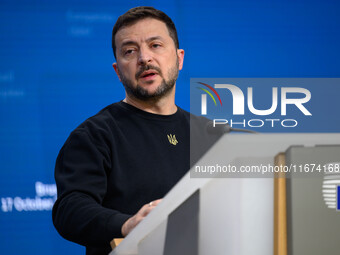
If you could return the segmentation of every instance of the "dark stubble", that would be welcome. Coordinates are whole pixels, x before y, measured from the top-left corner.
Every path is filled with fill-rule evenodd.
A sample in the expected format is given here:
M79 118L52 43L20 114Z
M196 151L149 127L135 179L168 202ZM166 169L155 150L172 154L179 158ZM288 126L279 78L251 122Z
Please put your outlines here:
M136 79L138 79L143 72L151 69L157 71L162 78L162 82L158 87L155 92L151 93L138 84L135 88L133 85L133 82L122 74L118 69L122 84L123 84L128 95L141 100L146 101L150 101L157 100L167 95L171 91L175 84L178 77L179 69L178 71L179 65L177 57L176 59L176 63L168 72L168 80L165 80L163 75L161 71L158 67L151 65L143 65L140 69L136 74ZM150 84L154 81L148 81Z

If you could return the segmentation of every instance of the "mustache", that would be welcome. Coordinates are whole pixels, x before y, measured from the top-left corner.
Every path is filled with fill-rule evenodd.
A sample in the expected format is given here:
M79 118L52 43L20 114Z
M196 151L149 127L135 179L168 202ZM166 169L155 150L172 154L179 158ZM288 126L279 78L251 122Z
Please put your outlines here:
M152 65L146 65L142 66L140 70L136 73L135 77L137 78L135 79L138 79L144 71L151 70L149 69L157 71L160 76L162 76L162 72L161 72L160 68L157 67Z

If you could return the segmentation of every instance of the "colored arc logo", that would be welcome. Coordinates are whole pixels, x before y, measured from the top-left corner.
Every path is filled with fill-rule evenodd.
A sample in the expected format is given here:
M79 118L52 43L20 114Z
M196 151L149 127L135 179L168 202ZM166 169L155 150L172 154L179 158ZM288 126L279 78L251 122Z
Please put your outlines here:
M217 97L222 107L222 102L220 97L216 90L211 86L207 84L201 82L197 82L200 84L205 86L211 90L212 90L212 91ZM217 103L214 97L211 92L204 88L197 87L197 88L202 90L208 94L213 100L215 104L216 107L217 105Z

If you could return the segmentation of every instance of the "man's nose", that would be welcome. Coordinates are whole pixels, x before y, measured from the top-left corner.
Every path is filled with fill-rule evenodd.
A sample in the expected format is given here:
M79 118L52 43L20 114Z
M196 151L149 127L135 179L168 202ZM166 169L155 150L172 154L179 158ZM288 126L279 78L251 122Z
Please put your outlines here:
M139 51L138 62L138 64L143 65L145 65L151 62L152 60L152 58L150 50L146 49L145 47L141 47Z

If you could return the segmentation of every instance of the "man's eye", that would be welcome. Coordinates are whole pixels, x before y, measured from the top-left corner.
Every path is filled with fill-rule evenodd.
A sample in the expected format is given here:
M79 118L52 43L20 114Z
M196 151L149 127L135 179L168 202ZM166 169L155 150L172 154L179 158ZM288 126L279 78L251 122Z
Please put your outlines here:
M135 51L133 49L129 49L124 51L124 55L129 55L133 53Z
M156 48L158 48L162 45L155 43L151 45L153 46L151 47Z

